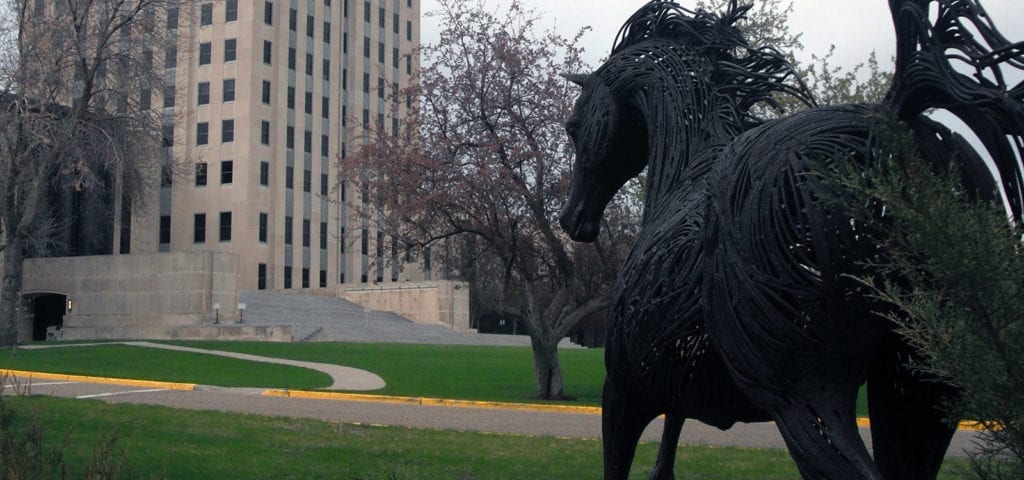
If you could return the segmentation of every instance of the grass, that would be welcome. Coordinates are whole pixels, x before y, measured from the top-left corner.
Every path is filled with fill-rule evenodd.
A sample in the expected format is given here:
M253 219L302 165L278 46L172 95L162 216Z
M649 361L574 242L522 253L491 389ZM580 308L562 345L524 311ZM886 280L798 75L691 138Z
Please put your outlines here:
M529 348L390 344L225 342L167 342L196 348L228 351L280 358L341 365L364 369L380 375L387 383L387 388L372 393L391 395L510 402L533 402L532 354ZM330 381L326 375L300 368L242 361L215 356L120 345L97 346L35 350L16 350L5 363L3 367L24 370L194 383L223 386L315 389L329 387ZM592 406L599 405L604 376L603 349L565 349L560 352L567 392L576 399L568 404ZM858 415L867 416L866 402L863 388L858 403Z
M309 420L215 412L176 410L171 408L42 397L5 397L22 415L31 416L46 427L47 443L67 445L65 455L70 469L68 478L82 478L83 467L91 461L96 438L116 430L127 453L122 478L149 478L186 479L199 478L412 480L425 479L546 479L600 478L600 445L598 441L515 436L341 424ZM795 479L799 477L786 451L685 446L678 449L677 479ZM645 479L656 453L657 444L642 444L638 451L637 463L630 478ZM955 479L948 464L939 478Z
M323 373L303 368L272 364L257 363L224 357L114 344L104 345L30 350L18 349L11 352L0 364L4 368L42 372L191 383L229 387L269 387L303 389L322 388L331 385L331 378Z

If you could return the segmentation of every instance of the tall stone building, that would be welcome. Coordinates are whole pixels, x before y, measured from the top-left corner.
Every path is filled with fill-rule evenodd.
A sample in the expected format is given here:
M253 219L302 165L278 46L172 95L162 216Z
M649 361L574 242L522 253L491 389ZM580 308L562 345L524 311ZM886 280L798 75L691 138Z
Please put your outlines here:
M226 0L206 2L196 0L192 12L168 12L165 27L178 31L178 43L152 55L166 67L165 85L142 92L145 101L164 109L166 157L165 177L158 192L129 213L124 205L116 219L114 254L212 251L236 254L239 259L239 289L289 289L333 287L338 284L430 280L429 252L415 256L348 210L344 202L367 202L370 195L359 190L359 182L339 177L337 162L357 140L351 128L375 122L395 127L410 105L399 100L395 117L390 94L407 85L419 66L415 51L420 39L420 0ZM415 257L417 266L398 268Z

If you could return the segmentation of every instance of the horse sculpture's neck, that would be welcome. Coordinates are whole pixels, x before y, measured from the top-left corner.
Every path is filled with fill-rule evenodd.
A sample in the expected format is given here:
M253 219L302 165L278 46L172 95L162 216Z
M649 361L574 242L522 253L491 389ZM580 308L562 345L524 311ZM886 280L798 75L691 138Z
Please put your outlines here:
M648 157L646 161L648 170L646 204L648 208L664 199L682 184L693 180L701 173L694 171L694 159L707 154L713 147L738 134L741 129L740 123L729 115L729 110L723 107L711 81L712 67L705 59L686 54L686 50L676 45L661 43L642 48L616 62L620 66L619 77L628 79L631 102L642 112L647 128Z

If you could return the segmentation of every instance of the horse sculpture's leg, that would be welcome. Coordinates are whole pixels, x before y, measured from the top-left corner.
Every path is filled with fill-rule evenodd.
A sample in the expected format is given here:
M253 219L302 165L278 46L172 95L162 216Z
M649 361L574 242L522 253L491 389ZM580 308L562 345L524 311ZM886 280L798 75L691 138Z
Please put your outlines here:
M856 387L846 395L839 395L825 391L809 400L776 410L776 422L782 434L803 478L835 480L844 479L882 479L882 475L871 459L859 435L855 414Z
M686 418L678 415L668 414L665 418L661 443L655 465L649 477L649 480L674 480L674 462L679 439L685 419Z
M603 393L602 427L604 454L604 480L627 480L634 457L637 444L645 428L658 415L642 407L632 394L619 387L609 374L605 381Z
M952 387L911 371L905 364L910 349L897 339L890 339L886 348L869 372L868 381L868 395L874 455L876 463L886 478L916 480L935 479L956 427L945 421L939 406L942 400L953 398L957 393Z

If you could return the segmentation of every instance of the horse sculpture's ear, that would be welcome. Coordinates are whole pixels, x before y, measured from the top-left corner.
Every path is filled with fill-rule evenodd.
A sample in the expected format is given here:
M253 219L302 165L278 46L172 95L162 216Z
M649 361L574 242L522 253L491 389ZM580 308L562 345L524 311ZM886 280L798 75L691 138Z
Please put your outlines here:
M579 86L584 86L589 80L593 75L590 74L562 74L562 77Z

